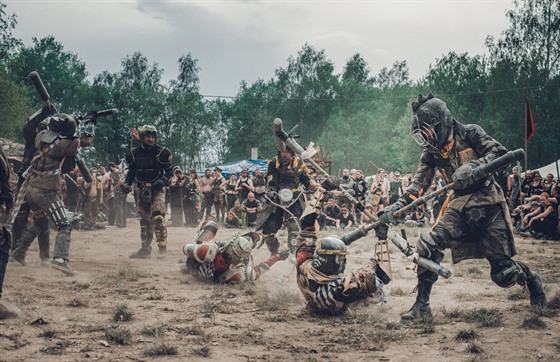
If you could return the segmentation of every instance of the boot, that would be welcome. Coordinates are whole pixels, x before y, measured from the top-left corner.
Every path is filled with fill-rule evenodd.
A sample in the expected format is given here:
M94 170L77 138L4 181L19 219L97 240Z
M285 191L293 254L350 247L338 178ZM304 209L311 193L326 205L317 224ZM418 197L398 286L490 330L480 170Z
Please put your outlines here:
M410 310L402 315L401 316L401 322L409 322L421 319L425 319L432 318L432 314L431 309L429 303L429 299L431 291L433 284L433 282L425 280L419 280L417 287L417 297L416 301Z
M269 234L264 237L264 240L266 244L271 256L278 254L279 252L280 243L274 234Z
M145 243L143 243L142 247L136 252L131 254L128 258L135 259L148 259L151 257L151 253L152 249L150 245Z
M542 284L541 280L538 274L534 271L530 271L529 276L527 280L527 286L529 290L530 294L530 300L531 306L538 307L544 307L546 304L546 296Z

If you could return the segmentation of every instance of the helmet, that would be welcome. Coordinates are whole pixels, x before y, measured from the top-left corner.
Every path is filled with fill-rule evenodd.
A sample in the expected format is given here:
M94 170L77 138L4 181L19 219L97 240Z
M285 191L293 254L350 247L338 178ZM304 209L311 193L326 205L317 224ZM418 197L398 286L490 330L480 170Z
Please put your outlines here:
M411 132L415 141L423 148L433 153L437 152L447 144L449 138L452 134L454 119L444 101L434 97L431 93L426 97L420 94L417 102L412 103L413 114Z
M347 247L342 240L335 236L330 236L320 240L317 244L313 258L312 265L314 269L326 275L336 275L344 272L346 261L346 255L348 255Z
M236 263L240 261L249 257L253 248L254 244L252 240L247 237L241 236L236 236L232 241L225 246L222 253L226 256L227 260L233 263Z
M156 128L154 126L150 125L143 125L139 130L139 135L141 140L147 135L154 135L157 139L158 132Z
M47 130L41 138L41 142L47 143L51 143L55 141L58 137L65 138L69 138L74 136L76 131L77 124L73 117L67 114L56 114L47 118L43 121L47 128Z

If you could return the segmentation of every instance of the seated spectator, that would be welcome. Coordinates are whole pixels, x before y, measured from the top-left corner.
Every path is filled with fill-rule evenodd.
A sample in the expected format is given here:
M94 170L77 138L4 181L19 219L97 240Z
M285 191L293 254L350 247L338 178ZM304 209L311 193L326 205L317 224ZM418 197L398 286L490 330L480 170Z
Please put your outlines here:
M525 216L523 220L527 228L527 232L520 234L523 236L531 236L537 239L549 240L558 238L557 232L558 220L558 211L556 207L550 203L549 196L548 194L543 192L540 196L540 206Z
M247 199L242 203L242 210L246 216L247 226L250 228L254 228L256 225L257 217L258 213L262 211L263 207L261 201L257 200L254 193L250 192Z
M241 202L238 200L236 200L233 207L227 212L225 223L227 228L241 228L243 225L243 211L241 206Z
M349 211L347 206L343 204L341 207L341 212L336 218L336 228L344 230L353 226L354 224L354 217Z
M321 220L319 222L322 230L326 227L336 227L336 218L341 213L341 209L335 202L334 198L329 198L325 207L322 214L325 217L323 218L320 217Z

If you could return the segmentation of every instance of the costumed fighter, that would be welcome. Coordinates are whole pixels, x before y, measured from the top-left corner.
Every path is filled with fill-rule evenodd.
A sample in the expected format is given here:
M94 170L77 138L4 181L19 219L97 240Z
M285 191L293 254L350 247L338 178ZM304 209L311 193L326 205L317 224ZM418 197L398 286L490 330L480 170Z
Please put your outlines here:
M346 263L346 257L349 253L347 248L352 242L365 235L361 230L351 232L340 237L336 236L330 236L318 240L314 227L316 214L311 214L301 219L301 231L298 237L298 247L296 255L297 279L297 284L306 300L309 311L313 313L333 315L345 312L349 304L369 298L373 298L374 294L378 294L384 300L382 285L390 282L389 278L379 266L376 260L372 259L370 265L360 268L356 271L344 274Z
M415 140L423 149L419 166L412 183L397 202L379 212L380 221L387 223L394 223L393 213L414 200L429 189L437 169L440 170L447 183L454 182L454 193L451 193L441 211L439 219L430 232L422 232L417 243L417 251L419 255L438 263L442 262L444 249L451 248L453 263L472 258L486 258L490 264L490 278L499 286L505 288L518 284L529 287L531 305L542 306L547 302L539 276L523 262L512 259L516 254L511 222L503 192L490 175L478 182L473 171L476 167L490 162L507 152L506 148L491 137L479 126L474 124L462 124L454 118L444 102L430 94L426 97L420 95L412 105L413 114L411 131ZM409 321L432 316L429 300L432 287L438 278L438 274L418 266L417 273L418 280L416 301L410 310L401 316L401 321Z
M0 148L0 220L2 224L0 224L0 300L2 296L2 291L6 268L8 262L11 243L11 235L8 229L3 224L5 219L10 212L13 206L13 194L10 183L11 169L7 158L2 148ZM2 307L0 304L0 314L2 311Z
M300 230L298 222L305 208L305 199L303 187L310 190L315 190L318 186L308 175L308 169L302 158L291 149L276 136L277 156L269 160L267 166L267 186L263 211L258 215L256 230L262 230L263 239L272 255L278 254L281 245L276 235L284 223L287 223L288 237L288 248L292 254L295 254L297 236Z
M128 257L135 259L143 259L150 258L152 249L151 244L154 234L158 245L158 258L164 258L167 253L167 230L165 222L165 216L167 207L165 199L165 188L172 176L171 153L168 149L157 144L157 129L151 125L144 125L138 131L142 145L132 149L127 155L128 170L123 187L127 192L133 191L140 218L141 238L141 248Z
M66 214L64 205L58 193L62 174L75 168L74 161L69 163L64 160L76 160L81 141L75 136L77 124L73 117L61 113L48 117L44 122L48 128L38 133L35 140L35 144L38 150L32 160L31 165L26 172L25 180L18 194L18 204L25 199L29 205L34 217L34 224L25 230L22 236L20 245L10 255L16 260L24 260L27 249L37 235L49 232L49 217L58 231L55 242L54 257L50 266L68 275L74 275L75 271L71 269L68 263L69 257L71 226ZM16 205L14 212L17 212L20 205Z
M214 283L232 284L256 280L279 260L285 260L290 255L287 250L280 253L276 253L256 266L251 255L252 250L260 240L260 236L255 231L236 236L230 241L215 241L214 239L218 226L215 222L207 220L202 226L195 243L184 245L183 252L187 257L186 264L181 268L199 280Z

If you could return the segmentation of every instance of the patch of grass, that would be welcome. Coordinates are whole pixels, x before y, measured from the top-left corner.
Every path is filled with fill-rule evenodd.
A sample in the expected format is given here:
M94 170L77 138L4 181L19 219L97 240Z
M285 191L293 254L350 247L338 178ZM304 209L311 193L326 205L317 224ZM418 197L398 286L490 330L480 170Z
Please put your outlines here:
M128 306L123 304L116 307L113 313L113 320L117 322L121 322L128 321L132 320L133 316L133 312L129 310Z
M57 334L57 332L49 329L50 330L46 330L40 334L39 333L39 337L42 337L50 339L55 337Z
M519 300L528 299L529 297L529 293L527 293L523 292L523 289L517 288L515 288L508 292L508 294L507 299L512 300Z
M545 329L547 325L546 324L538 315L534 315L523 320L522 325L523 328L536 330Z
M495 327L503 325L503 317L497 309L491 309L481 308L479 309L474 309L467 312L466 317L466 321L471 322L477 323L481 327Z
M158 292L156 292L156 293L148 295L147 300L162 300L163 298L163 296Z
M156 326L146 326L141 329L140 333L145 336L158 337L169 331L169 327L165 325L158 325Z
M90 283L86 282L78 282L74 281L73 283L72 281L72 286L71 288L75 290L85 290L90 288Z
M69 343L63 341L61 342L57 342L55 345L47 347L42 348L40 351L46 354L51 355L60 355L64 353L65 348L68 344Z
M396 287L392 287L390 290L390 295L397 296L403 296L407 294L402 287L398 286Z
M143 355L147 357L156 356L166 356L177 355L178 353L177 348L174 346L163 341L161 341L150 347L144 350Z
M470 354L479 354L483 352L483 350L480 346L480 345L474 342L469 342L467 348L467 352Z
M483 277L483 272L481 268L477 266L471 266L467 268L466 272L466 276L470 277L474 279L479 279Z
M232 314L237 312L237 308L233 304L223 300L214 300L203 304L201 311L204 317L211 317L217 313L228 314Z
M560 308L560 292L556 292L554 296L552 296L547 304L547 307L554 310L559 310Z
M108 340L118 344L119 345L125 345L130 343L132 335L129 329L122 327L119 326L115 327L110 327L105 330L105 335Z
M116 279L119 280L133 282L138 280L141 278L146 277L146 273L137 270L130 267L130 266L126 266L120 268L116 276Z
M283 310L286 306L295 304L300 302L300 294L294 291L280 290L275 292L271 292L267 290L260 290L255 296L254 300L256 305L260 310L267 311L272 311Z
M209 347L205 345L206 346L194 347L192 350L192 352L196 355L203 357L209 357L210 353L210 349Z
M76 298L74 298L70 300L67 305L71 307L75 307L78 308L83 307L87 307L87 302L80 300L82 299Z
M448 318L451 319L456 319L463 318L464 316L464 312L461 311L458 307L450 309L443 307L441 310L443 315Z
M457 334L455 338L455 340L462 341L468 341L476 339L479 335L479 333L472 329L468 329L466 330L460 330Z

